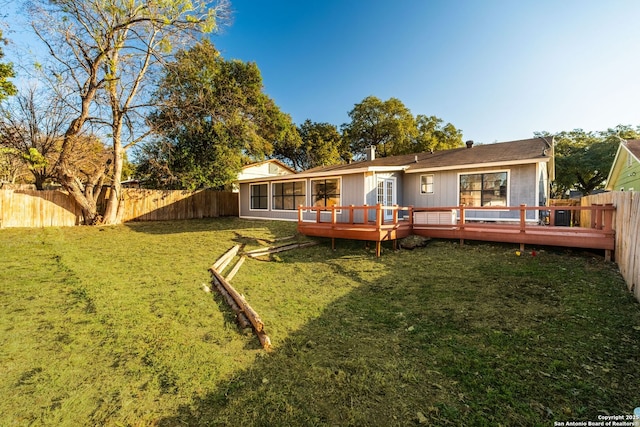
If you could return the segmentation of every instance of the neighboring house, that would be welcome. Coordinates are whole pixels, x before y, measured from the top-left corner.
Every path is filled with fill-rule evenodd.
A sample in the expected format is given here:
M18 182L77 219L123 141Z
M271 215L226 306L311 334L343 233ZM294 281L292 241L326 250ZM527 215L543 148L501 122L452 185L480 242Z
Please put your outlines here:
M604 189L611 191L640 191L640 140L629 140L620 143Z
M247 165L243 167L237 178L237 181L233 183L233 191L238 192L239 190L238 181L245 180L252 180L258 178L287 175L296 173L295 170L278 160L274 159L264 161Z
M555 180L553 139L536 138L524 140L475 146L472 141L467 142L467 147L448 150L380 158L376 158L372 148L364 161L347 164L314 168L294 175L240 180L240 217L288 220L298 220L297 206L357 206L378 204L423 207L483 206L545 206L549 198L550 181ZM518 211L465 211L466 218L476 220L510 220L519 218ZM304 219L312 219L313 212L304 212ZM538 221L533 210L527 220ZM339 211L337 221L347 221ZM390 210L385 215L393 215Z

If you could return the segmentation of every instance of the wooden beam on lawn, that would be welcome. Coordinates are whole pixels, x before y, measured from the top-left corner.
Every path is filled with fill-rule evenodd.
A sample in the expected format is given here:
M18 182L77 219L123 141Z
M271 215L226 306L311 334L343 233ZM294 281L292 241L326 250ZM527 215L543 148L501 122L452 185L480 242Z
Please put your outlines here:
M240 258L234 266L233 268L228 274L225 279L229 283L239 270L246 258L245 256L241 256Z
M224 263L233 258L238 252L241 248L241 245L236 245L230 249L219 258L213 265L210 269L211 270L216 270L221 271L220 266Z
M244 256L245 255L252 257L256 257L270 254L284 251L302 248L313 246L319 244L316 242L307 242L305 243L299 243L287 245L276 247L263 248L244 252Z

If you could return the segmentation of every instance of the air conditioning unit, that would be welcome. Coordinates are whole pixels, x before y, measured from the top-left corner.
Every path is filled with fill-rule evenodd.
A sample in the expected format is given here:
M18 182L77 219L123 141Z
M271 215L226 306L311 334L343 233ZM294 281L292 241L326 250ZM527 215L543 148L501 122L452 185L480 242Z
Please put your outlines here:
M414 225L453 225L457 224L457 218L455 210L446 210L444 211L432 211L414 212Z

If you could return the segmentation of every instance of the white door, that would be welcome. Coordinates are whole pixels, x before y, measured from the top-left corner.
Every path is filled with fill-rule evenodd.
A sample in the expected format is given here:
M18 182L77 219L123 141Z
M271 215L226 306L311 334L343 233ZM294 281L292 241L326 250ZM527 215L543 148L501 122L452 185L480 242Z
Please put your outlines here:
M377 188L377 203L381 204L384 206L390 206L394 205L396 200L395 193L395 179L387 178L379 178ZM384 221L393 219L393 210L389 209L384 209Z

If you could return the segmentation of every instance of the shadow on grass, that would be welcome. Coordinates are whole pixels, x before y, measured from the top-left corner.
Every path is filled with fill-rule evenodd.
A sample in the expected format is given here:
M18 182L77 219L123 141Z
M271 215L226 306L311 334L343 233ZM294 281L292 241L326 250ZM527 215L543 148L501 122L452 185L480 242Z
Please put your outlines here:
M282 236L291 234L296 232L296 223L291 222L277 221L253 220L240 219L236 217L221 217L217 218L194 219L170 221L139 221L125 222L125 226L136 232L154 234L198 233L205 231L226 231L231 232L238 231L251 234L251 231L259 230L263 235L265 230L275 236Z
M616 272L600 260L581 255L544 252L535 257L515 257L513 248L496 245L467 245L461 247L449 242L438 242L411 252L387 252L380 260L362 251L361 243L343 242L335 253L325 246L307 250L301 255L281 255L280 262L303 262L323 258L328 270L356 284L350 292L331 303L317 316L281 341L271 353L261 353L254 365L223 382L203 397L195 397L191 405L180 407L174 415L157 421L160 426L189 425L385 425L548 425L554 420L595 420L598 414L626 414L639 404L637 391L640 332L629 325L640 325L640 311Z

